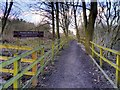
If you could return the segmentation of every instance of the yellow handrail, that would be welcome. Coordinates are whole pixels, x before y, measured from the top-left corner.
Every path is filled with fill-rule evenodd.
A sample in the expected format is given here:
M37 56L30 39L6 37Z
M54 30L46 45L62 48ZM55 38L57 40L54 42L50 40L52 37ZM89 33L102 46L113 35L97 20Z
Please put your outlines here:
M108 48L101 46L91 41L90 40L91 47L90 45L91 53L92 57L94 58L96 54L100 59L100 66L102 69L103 61L104 61L108 63L110 65L116 69L116 84L119 88L120 84L120 51L118 51ZM115 54L116 56L116 64L112 62L103 56L103 51L107 51ZM84 37L79 40L84 44L85 44L85 38ZM101 53L98 53L95 49L95 47L99 48L99 52Z
M92 52L92 56L94 59L95 53L99 58L100 56L100 65L102 68L102 64L103 62L101 61L104 61L108 63L110 65L116 69L116 84L119 88L120 82L120 52L118 51L107 48L106 48L95 43L91 41L90 42L92 47L90 47L90 48ZM116 54L116 64L112 62L103 56L103 50L106 51L112 52L112 53ZM100 54L96 52L94 47L98 47L100 50Z
M95 44L95 43L90 41L91 44L93 44L99 48L100 48L107 51L112 52L112 53L120 55L120 52L112 49L106 48L97 44Z
M11 49L24 50L32 50L33 48L26 46L19 46L6 44L0 44L0 49L6 48L7 49Z
M13 84L13 88L19 88L20 84L20 78L24 75L30 75L33 77L29 80L30 81L23 86L25 87L30 84L31 82L33 86L36 86L37 82L37 77L39 74L40 73L44 73L44 68L47 64L49 60L43 60L50 55L52 56L50 57L54 57L53 55L54 55L61 49L66 42L65 40L61 40L61 43L57 44L56 43L52 44L52 50L47 51L49 52L44 52L45 48L44 46L40 46L36 48L33 49L29 47L24 46L18 47L20 46L10 45L0 45L0 49L4 48L11 49L26 50L31 50L26 52L25 52L19 55L13 57L1 56L0 55L0 60L5 61L1 63L0 64L0 72L8 73L12 73L14 77L10 78L10 80L9 80L1 86L0 85L0 89L5 88L7 88ZM21 69L21 64L22 62L27 63L28 63L30 64L23 69ZM13 68L11 69L3 68L9 65L12 64L13 64ZM28 56L31 55L32 57L32 59L28 59L24 57ZM38 55L37 51L38 53L40 50L40 56L38 56ZM54 61L50 59L53 63ZM38 69L39 64L40 66ZM58 47L59 45L59 49ZM54 54L52 55L50 54Z

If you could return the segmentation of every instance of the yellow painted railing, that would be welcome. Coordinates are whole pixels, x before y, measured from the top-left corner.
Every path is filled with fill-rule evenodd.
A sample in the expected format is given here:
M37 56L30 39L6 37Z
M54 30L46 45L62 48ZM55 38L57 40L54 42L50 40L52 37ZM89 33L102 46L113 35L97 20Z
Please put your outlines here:
M6 44L0 44L0 49L4 48L11 49L24 50L32 50L33 48L26 46L19 46Z
M23 46L19 46L6 44L0 44L0 49L10 49L23 50L32 50L32 48L31 47ZM0 68L0 72L6 73L10 73L14 74L14 71L16 71L12 69L8 69L2 68L1 70ZM34 59L31 59L23 58L22 57L21 62L27 63L31 63L34 62ZM0 56L0 60L3 61L8 60L14 57L2 56ZM34 72L28 72L26 73L24 74L26 75L34 75Z
M116 82L115 83L117 87L120 87L120 51L117 51L112 49L106 48L95 43L91 41L90 42L91 46L90 47L91 51L91 55L94 59L95 56L98 56L100 58L99 61L100 63L99 64L102 70L103 62L103 61L107 63L114 68L115 68L116 71L115 75L116 81L115 79ZM107 59L108 58L103 55L104 51L110 52L116 55L116 61L115 59L116 63L114 63L111 61ZM85 39L83 36L80 40L80 42L84 44L85 46ZM95 47L99 49L99 51L98 53L95 49ZM110 81L114 82L111 80L110 80Z
M45 67L49 62L50 61L51 61L53 65L54 63L54 57L64 45L67 41L67 40L63 39L65 40L60 40L62 41L58 44L57 42L52 42L51 47L51 49L49 51L45 52L45 48L47 47L43 46L40 46L36 48L33 49L29 47L22 47L24 46L20 47L11 45L0 45L0 49L6 48L7 49L12 49L23 50L27 50L27 51L19 55L13 56L15 57L0 56L0 60L2 60L2 62L0 64L0 72L7 73L12 73L14 77L11 78L0 86L0 89L7 88L12 85L13 85L13 88L24 88L29 87L32 83L32 86L36 86L37 84L37 78L40 73L42 74L44 73L44 69ZM27 75L31 76L31 79L27 81L25 85L21 85L21 78L25 75ZM10 65L13 64L13 68L11 69L6 69L5 67L9 65ZM29 63L29 65L24 67L23 69L22 64L23 63ZM25 58L25 57L29 56L30 54L32 58L31 59ZM49 59L45 60L45 58L48 58L49 56ZM39 55L38 51L39 53L40 51L40 56L37 55Z
M120 82L120 52L118 52L118 51L107 48L104 47L97 44L93 42L89 42L91 43L91 47L90 48L92 52L92 56L94 59L95 55L99 57L100 59L100 66L102 69L103 63L103 61L107 63L113 67L115 68L116 72L116 77L115 75L116 79L116 86L118 86L119 88ZM111 62L111 61L104 57L103 52L106 51L107 51L115 54L116 56L116 63ZM99 54L95 49L95 47L99 48Z

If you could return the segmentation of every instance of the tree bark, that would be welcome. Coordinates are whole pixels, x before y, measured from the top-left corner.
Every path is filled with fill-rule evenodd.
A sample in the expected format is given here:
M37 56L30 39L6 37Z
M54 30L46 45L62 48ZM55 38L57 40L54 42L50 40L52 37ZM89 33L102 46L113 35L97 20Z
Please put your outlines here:
M69 23L69 19L68 15L69 11L69 7L67 2L65 3L66 2L61 2L61 6L62 20L62 28L66 38L68 38L68 33Z
M6 25L8 17L12 8L13 4L13 0L10 1L10 4L8 4L8 0L6 0L6 5L4 15L2 18L2 28L1 35L2 35ZM8 6L9 6L9 7L8 8Z
M91 54L90 45L91 47L90 42L91 40L92 42L94 30L94 26L97 15L97 0L96 2L92 2L91 0L91 5L89 17L89 23L87 20L86 9L86 5L84 1L85 0L83 0L82 5L83 3L83 14L84 22L85 36L85 48L87 53L90 54Z
M60 3L56 2L56 23L57 35L57 39L60 39L59 26L59 4Z
M73 3L74 15L75 24L76 32L76 36L78 40L79 43L80 41L80 36L78 27L77 22L76 15L77 5L75 8L74 3L73 1Z
M53 32L52 30L53 36L53 41L55 38L55 29L54 16L54 2L51 2L52 10L52 14L51 12L52 16L52 26Z

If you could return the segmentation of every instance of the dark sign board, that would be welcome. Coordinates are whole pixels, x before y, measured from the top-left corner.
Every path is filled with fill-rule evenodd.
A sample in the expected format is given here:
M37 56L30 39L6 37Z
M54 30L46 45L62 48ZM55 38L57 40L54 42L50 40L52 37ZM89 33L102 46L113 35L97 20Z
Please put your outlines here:
M42 31L14 31L13 36L14 37L44 37L44 32Z

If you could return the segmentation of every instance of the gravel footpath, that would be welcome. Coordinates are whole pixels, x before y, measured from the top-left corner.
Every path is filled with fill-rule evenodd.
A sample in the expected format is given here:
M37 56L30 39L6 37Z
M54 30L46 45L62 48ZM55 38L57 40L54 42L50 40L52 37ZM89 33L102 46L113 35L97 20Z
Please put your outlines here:
M61 51L60 55L59 56L58 55L56 59L55 66L51 69L53 69L51 74L46 75L46 77L45 78L41 80L39 76L39 82L37 87L35 88L112 88L109 82L105 79L103 75L98 69L95 64L94 65L91 59L81 48L77 43L76 41L70 41L68 47Z

